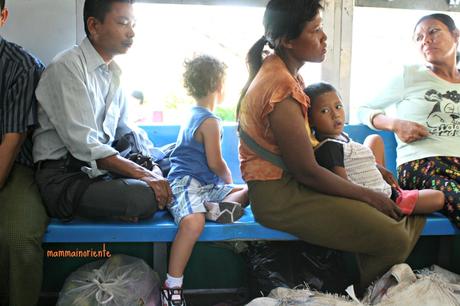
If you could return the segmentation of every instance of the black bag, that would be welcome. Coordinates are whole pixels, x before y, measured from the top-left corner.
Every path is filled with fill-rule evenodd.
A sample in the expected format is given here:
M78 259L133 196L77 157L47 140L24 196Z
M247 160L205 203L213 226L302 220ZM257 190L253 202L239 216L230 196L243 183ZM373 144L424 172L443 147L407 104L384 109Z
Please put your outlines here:
M151 171L154 167L156 163L162 171L164 177L166 177L171 167L169 158L171 154L175 147L175 143L168 144L162 147L158 148L154 148L153 156L147 156L142 154L137 143L133 132L129 132L121 137L121 138L113 142L112 147L118 151L122 157L126 158L147 169Z
M249 286L251 298L260 297L261 293L265 296L269 294L271 290L278 287L293 288L307 284L311 288L324 292L335 293L343 293L347 286L353 282L347 276L345 267L345 263L342 257L342 252L317 246L301 241L256 241L249 244L247 255L249 274Z
M133 132L129 132L113 142L112 147L118 151L121 156L132 161L141 166L149 170L153 170L155 163L151 157L143 155L140 150Z
M162 154L156 157L155 161L158 165L162 171L164 177L168 177L167 176L171 168L171 163L170 158L171 154L175 148L176 147L176 143L175 142L173 143L167 144L161 147L157 148Z

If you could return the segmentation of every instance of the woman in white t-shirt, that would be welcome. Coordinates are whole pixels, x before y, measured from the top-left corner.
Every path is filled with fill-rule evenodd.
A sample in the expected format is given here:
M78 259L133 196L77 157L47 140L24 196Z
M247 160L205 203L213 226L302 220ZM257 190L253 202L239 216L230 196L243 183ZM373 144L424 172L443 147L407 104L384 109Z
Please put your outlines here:
M392 131L396 134L398 143L397 152L398 178L402 189L422 189L429 188L443 191L445 195L445 202L444 211L460 228L460 73L457 67L457 49L459 41L459 31L451 17L445 14L433 14L422 17L416 24L413 37L416 44L425 60L425 65L405 66L403 70L376 99L359 108L359 119L372 128ZM396 105L396 114L394 118L385 114L384 109L392 105Z

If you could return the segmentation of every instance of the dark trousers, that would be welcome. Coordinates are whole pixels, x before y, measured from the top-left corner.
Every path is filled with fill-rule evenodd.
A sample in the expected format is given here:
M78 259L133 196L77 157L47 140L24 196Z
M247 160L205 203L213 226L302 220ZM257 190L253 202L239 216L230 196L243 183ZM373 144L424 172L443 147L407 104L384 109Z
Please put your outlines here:
M33 170L15 163L4 188L0 192L0 305L28 306L35 305L38 301L41 290L43 271L43 257L42 240L48 222L48 218L33 177ZM4 299L7 294L8 298Z
M63 219L70 219L75 216L93 219L100 219L126 217L134 217L145 218L151 216L157 209L157 204L154 192L146 183L140 180L129 178L116 178L109 174L99 177L90 179L86 174L79 170L79 165L71 164L68 159L65 160L42 162L37 165L36 179L45 205L50 216Z

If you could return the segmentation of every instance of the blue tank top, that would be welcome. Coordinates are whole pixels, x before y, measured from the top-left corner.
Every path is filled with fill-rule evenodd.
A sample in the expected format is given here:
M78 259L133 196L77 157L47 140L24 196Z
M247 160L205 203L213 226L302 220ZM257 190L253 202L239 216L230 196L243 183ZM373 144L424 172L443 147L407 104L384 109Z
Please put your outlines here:
M219 177L211 171L208 165L206 157L205 150L203 143L197 142L194 138L195 133L202 123L209 118L214 118L220 121L220 118L216 116L206 108L198 106L196 106L191 109L191 116L181 127L176 143L176 147L171 154L171 169L168 175L168 180L171 182L178 178L181 178L185 176L191 176L199 181L203 184L217 184L221 181ZM222 140L222 127L220 127L221 142Z

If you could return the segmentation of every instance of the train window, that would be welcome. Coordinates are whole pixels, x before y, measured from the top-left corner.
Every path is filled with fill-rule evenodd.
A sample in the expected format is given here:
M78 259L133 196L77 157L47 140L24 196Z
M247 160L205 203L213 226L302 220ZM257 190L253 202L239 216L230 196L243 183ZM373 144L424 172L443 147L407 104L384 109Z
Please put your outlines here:
M226 100L216 113L226 121L234 121L236 105L242 88L247 80L246 53L252 45L263 33L262 19L264 11L264 6L185 5L180 4L137 3L134 5L137 22L135 43L127 55L120 56L117 60L123 70L123 82L126 92L132 93L130 102L132 118L140 124L152 122L177 123L181 121L184 109L193 103L192 98L188 96L183 88L182 77L184 59L203 53L210 54L224 61L228 65L226 83ZM302 73L307 82L318 81L321 77L321 65L313 65L303 68Z
M353 13L353 30L350 95L350 122L354 123L358 121L356 111L360 104L372 98L379 90L404 64L422 63L422 58L418 53L412 39L412 35L415 23L423 16L436 11L408 9L361 7L355 7ZM458 25L460 25L460 12L448 12Z

